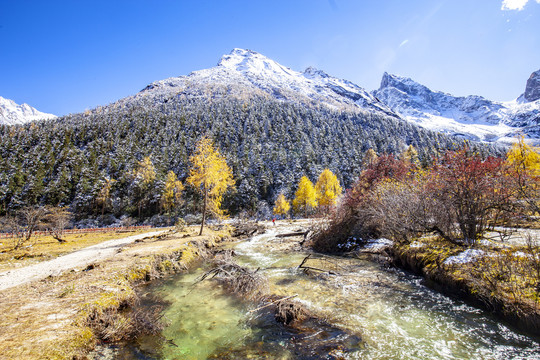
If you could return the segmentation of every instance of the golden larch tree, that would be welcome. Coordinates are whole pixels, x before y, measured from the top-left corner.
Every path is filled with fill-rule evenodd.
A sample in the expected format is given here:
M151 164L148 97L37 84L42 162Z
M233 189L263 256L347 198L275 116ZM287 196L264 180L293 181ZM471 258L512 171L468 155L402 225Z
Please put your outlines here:
M525 143L523 135L516 144L515 142L507 153L507 160L514 168L529 172L536 176L540 176L540 149L531 146Z
M101 213L103 217L104 213L104 212L107 206L109 206L111 198L111 193L112 187L116 181L115 179L109 178L105 178L103 182L103 184L97 196L96 200L97 204L101 206Z
M528 205L528 209L534 213L540 213L540 149L531 146L525 143L523 135L516 144L515 142L507 153L507 161L513 173L513 177L519 197Z
M294 211L298 213L303 212L306 216L308 212L317 207L316 192L313 183L304 175L300 180L293 202Z
M419 157L418 152L414 146L413 145L409 145L406 150L405 150L401 153L400 158L404 160L406 163L411 164L418 165L419 161Z
M284 194L280 194L276 200L274 205L273 212L275 215L286 216L288 213L290 209L290 204L285 197Z
M184 186L180 180L178 180L177 175L173 171L169 171L166 179L165 186L162 193L161 198L161 205L165 212L170 215L173 209L177 208L181 203L181 196L184 189Z
M365 168L369 167L371 165L376 162L378 157L375 151L371 148L369 148L364 155L362 161L362 166Z
M222 198L228 188L234 186L234 181L230 167L227 164L225 159L214 146L212 140L204 136L197 144L194 155L190 157L191 166L190 170L190 174L186 181L196 189L203 197L203 207L201 227L199 235L202 235L208 209L217 217L221 217L225 214L221 208Z
M151 195L151 186L154 182L156 178L156 173L155 168L149 155L142 160L138 162L136 167L132 173L133 183L135 190L135 197L137 204L138 209L138 213L139 219L141 216L141 211L144 204L148 202Z
M342 194L342 189L336 175L332 173L329 169L324 169L322 173L321 173L315 186L316 194L318 205L322 207L327 210L330 207L335 205L337 198Z

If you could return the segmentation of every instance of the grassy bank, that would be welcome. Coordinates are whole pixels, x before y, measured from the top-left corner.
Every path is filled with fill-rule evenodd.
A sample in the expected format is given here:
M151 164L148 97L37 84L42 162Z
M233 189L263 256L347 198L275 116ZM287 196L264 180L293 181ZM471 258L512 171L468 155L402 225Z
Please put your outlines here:
M435 237L419 239L407 244L396 244L389 250L395 265L415 272L425 277L428 285L442 292L464 299L497 315L523 331L540 338L540 251L537 246L488 244L478 245L473 249L451 244Z
M11 270L17 268L34 264L38 262L50 260L56 257L90 246L109 240L117 239L152 231L152 229L145 229L134 231L114 231L98 233L69 234L65 236L65 242L61 243L51 236L38 236L33 238L20 249L13 250L13 240L8 238L0 239L0 272Z
M135 287L140 283L174 272L185 270L199 258L205 248L210 247L229 235L229 229L219 231L205 230L204 236L197 236L197 230L188 228L185 231L142 240L125 247L116 256L81 269L77 269L59 276L1 291L0 313L4 314L0 326L0 359L24 358L29 359L63 359L82 358L100 341L113 342L136 335L147 322L153 320L131 311L133 305L138 301Z

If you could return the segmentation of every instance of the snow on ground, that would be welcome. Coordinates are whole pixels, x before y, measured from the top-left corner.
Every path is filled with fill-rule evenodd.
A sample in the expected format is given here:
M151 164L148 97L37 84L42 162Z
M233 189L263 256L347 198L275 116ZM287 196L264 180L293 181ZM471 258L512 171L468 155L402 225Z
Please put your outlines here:
M472 249L468 249L454 256L452 256L447 258L444 262L445 265L456 264L462 264L471 262L476 258L481 256L485 254L485 252L481 250Z
M378 239L370 240L366 246L365 245L365 249L374 250L380 250L393 245L393 241L390 240L385 238L382 238Z
M497 124L479 123L464 123L450 118L428 114L424 117L404 116L407 120L418 125L430 130L441 132L452 135L457 136L461 135L465 138L477 141L495 141L495 140L506 143L512 143L517 141L517 138L509 136L506 134L516 133L517 129L501 123Z

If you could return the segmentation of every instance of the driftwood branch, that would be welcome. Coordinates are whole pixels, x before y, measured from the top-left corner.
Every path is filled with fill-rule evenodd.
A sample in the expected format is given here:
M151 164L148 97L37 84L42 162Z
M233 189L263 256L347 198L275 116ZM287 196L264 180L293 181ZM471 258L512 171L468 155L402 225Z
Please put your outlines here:
M303 259L301 263L298 267L298 269L302 269L309 270L324 272L333 275L339 275L335 272L330 270L326 270L309 266L306 266L305 263L310 259L312 254L309 254ZM322 258L324 259L316 259L318 260L325 261L333 265L342 269L344 268L335 263L329 260Z
M282 301L288 300L294 298L298 296L299 295L294 295L286 297L285 297L271 302L267 304L257 308L249 311L251 314L251 312L255 312L270 306L278 303Z
M305 263L311 256L311 254L310 254L306 256L298 267L298 269L302 268Z

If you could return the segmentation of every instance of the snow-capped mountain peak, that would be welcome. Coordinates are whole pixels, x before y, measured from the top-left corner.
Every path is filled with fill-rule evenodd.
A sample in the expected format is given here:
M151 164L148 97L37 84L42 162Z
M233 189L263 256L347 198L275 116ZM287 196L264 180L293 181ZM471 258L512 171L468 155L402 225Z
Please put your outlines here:
M7 99L0 96L0 125L3 124L9 125L22 124L32 121L36 120L40 120L53 118L57 117L54 115L41 112L27 104L24 103L20 105L16 104L13 100Z
M505 103L492 101L476 95L460 97L434 90L416 82L410 78L384 73L380 88L372 93L375 97L406 119L423 127L453 135L477 141L498 141L509 142L513 141L517 134L523 132L529 136L539 138L540 102L521 105L522 101Z
M151 84L141 91L137 96L150 96L170 94L179 94L186 91L194 93L194 84L205 89L198 90L199 94L211 92L216 96L226 90L227 96L236 96L244 98L254 93L263 94L285 101L301 103L315 103L335 109L364 110L381 112L387 115L398 117L395 113L381 103L365 90L359 86L351 82L333 77L315 68L309 68L302 72L295 71L255 51L235 48L228 54L223 56L216 67L193 72L187 76L183 76L157 81Z
M481 141L511 141L516 134L523 132L533 137L540 137L540 101L520 105L518 102L506 103L491 101L479 96L458 97L439 91L434 91L410 78L384 73L379 89L371 93L350 81L334 77L313 67L309 67L302 72L295 71L255 51L236 48L222 57L216 67L196 71L188 75L157 81L148 86L136 96L153 97L158 101L164 101L171 96L237 97L245 100L252 96L265 96L274 98L282 101L321 106L339 110L376 112L395 117L401 117L423 127L460 137Z
M273 76L278 75L293 76L299 74L288 68L287 68L257 52L250 50L236 48L229 54L223 56L218 64L218 66L235 70L242 73L249 73L253 75L266 76Z

